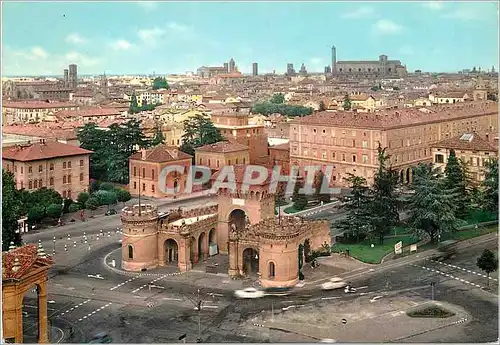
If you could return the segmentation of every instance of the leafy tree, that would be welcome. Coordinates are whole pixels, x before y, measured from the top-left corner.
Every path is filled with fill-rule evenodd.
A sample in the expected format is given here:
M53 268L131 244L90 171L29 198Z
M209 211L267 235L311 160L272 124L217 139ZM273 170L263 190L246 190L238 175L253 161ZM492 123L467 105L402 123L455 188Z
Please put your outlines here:
M428 235L432 243L436 243L439 237L442 233L451 232L455 229L456 220L454 212L454 195L443 186L446 182L442 177L438 169L433 168L432 164L420 164L413 169L413 186L414 192L409 199L409 211L410 217L408 223L411 229L418 234L424 233Z
M498 258L496 258L494 253L487 249L485 249L482 254L477 260L477 264L478 268L479 268L487 273L487 285L489 288L489 277L491 273L497 271L498 267Z
M352 103L349 97L350 96L346 94L344 98L343 109L346 110L351 110L352 106Z
M455 151L451 148L445 170L445 179L444 186L453 196L453 204L455 208L455 216L462 219L466 216L468 207L470 203L469 197L467 191L467 177L462 165L456 156Z
M103 182L100 186L99 190L112 191L116 188L115 187L114 184L107 182Z
M481 187L482 203L481 203L484 210L494 212L498 212L499 205L498 204L498 159L489 159L486 164L486 169L485 178L482 182Z
M169 89L169 85L165 77L156 77L153 81L153 90L164 89Z
M85 192L82 192L78 194L77 199L77 203L82 207L80 208L85 209L86 205L86 203L88 200L90 196L89 193Z
M92 214L100 205L98 198L96 196L92 196L87 200L86 205L86 207L91 210Z
M131 97L130 105L129 109L129 113L132 114L133 114L137 113L139 108L137 98L134 92Z
M365 178L349 173L348 172L346 180L349 184L351 191L350 197L343 207L346 211L346 217L343 219L336 222L335 226L345 231L348 237L355 238L358 243L360 240L360 236L367 233L368 231L369 216L367 212L366 206L369 202L369 198L368 193L369 189Z
M94 192L98 191L100 186L100 182L98 180L92 179L90 180L89 189L89 194L93 194Z
M40 205L45 208L49 206L51 204L57 204L62 205L63 200L61 196L58 192L53 189L44 187L41 188L31 193L31 199L33 204L36 203Z
M120 202L124 203L130 200L131 199L131 195L129 191L122 188L115 188L114 193L115 193L117 197L117 201Z
M73 204L73 200L71 199L64 199L63 204L63 213L68 213L69 211L69 207Z
M276 93L278 94L273 94L273 95L269 101L274 104L284 104L285 102L285 98L283 94L281 93Z
M326 109L326 107L324 101L321 100L319 103L318 111L325 111Z
M28 214L28 223L32 224L40 222L45 216L45 207L41 205L35 205L29 209ZM59 204L60 209L61 208L61 204Z
M82 148L93 151L93 153L90 157L90 164L89 169L91 178L99 180L106 180L108 168L107 163L108 156L110 151L109 134L101 129L94 123L86 124L78 130L77 137ZM94 190L91 182L91 191Z
M382 148L379 142L378 151L378 157L379 167L377 172L374 177L374 185L370 188L368 209L369 215L370 232L375 236L379 238L379 243L383 244L384 237L390 230L394 226L399 222L399 217L398 208L400 201L396 189L398 178L397 173L391 168L386 166L387 162L390 157L386 152L387 148Z
M71 204L69 208L69 212L72 213L79 211L81 209L81 205L78 203L74 203L72 204Z
M327 194L321 193L321 188L323 184L328 184L328 182L325 177L324 173L320 170L315 174L315 175L313 183L313 187L315 188L314 196L318 202L329 203L331 198L330 194Z
M154 146L152 147L165 143L165 137L162 131L161 125L158 124L156 128L155 134L152 140L151 141L151 146Z
M60 204L52 204L47 207L46 212L47 216L54 219L58 219L61 215L62 213L62 209Z
M312 114L313 108L298 105L298 106L283 104L277 104L269 102L264 102L262 103L257 103L252 107L251 112L255 114L269 115L277 113L284 116L293 117L300 117Z
M195 116L187 119L183 122L184 132L182 139L183 143L180 149L184 152L194 156L194 149L198 147L226 140L221 134L219 129L215 127L208 117L201 114Z
M23 216L22 209L22 202L16 189L14 178L13 174L3 169L2 172L2 251L7 251L11 241L14 242L16 246L21 244L21 240L20 236L16 236L16 231L18 227L17 221Z
M100 205L107 205L109 210L109 206L117 203L117 196L114 191L110 191L101 190L95 193Z

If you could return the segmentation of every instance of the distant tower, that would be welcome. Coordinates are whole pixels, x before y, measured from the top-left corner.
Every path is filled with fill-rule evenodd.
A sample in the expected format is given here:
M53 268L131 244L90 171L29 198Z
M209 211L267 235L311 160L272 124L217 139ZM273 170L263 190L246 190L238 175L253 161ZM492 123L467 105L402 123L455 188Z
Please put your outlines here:
M70 65L69 66L69 78L68 83L69 81L69 85L72 89L76 89L77 87L77 66L76 64L72 64Z
M229 73L231 73L235 71L235 62L232 57L229 62Z
M227 74L229 71L229 65L227 62L223 64L224 69Z
M495 68L496 67L492 66L491 71L491 73L495 73Z
M303 62L299 71L299 74L304 76L307 75L307 71L306 67L304 63Z
M69 84L69 71L68 69L64 69L64 85L66 88Z
M109 93L108 90L109 90L108 85L108 81L105 71L104 74L101 76L100 85L101 92L107 97Z
M329 66L325 66L324 69L324 74L331 74L332 72L331 67Z
M331 72L332 74L336 74L337 70L336 65L337 63L336 48L335 46L332 46L331 52L332 54L332 59Z
M293 65L293 63L288 63L287 66L287 70L286 74L290 76L295 75L295 71Z
M252 65L252 75L254 76L258 76L258 63L256 62L255 61Z

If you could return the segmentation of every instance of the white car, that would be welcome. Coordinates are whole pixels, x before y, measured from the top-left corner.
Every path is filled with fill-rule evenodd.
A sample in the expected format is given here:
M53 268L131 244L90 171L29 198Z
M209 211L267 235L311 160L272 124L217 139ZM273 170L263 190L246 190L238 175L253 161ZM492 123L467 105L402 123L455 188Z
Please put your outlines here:
M321 285L321 289L324 290L331 290L343 288L348 284L340 278L336 277L333 278L331 278L330 281L326 282Z
M235 292L235 296L239 298L251 299L256 298L260 298L264 296L264 292L255 288L249 287L251 288L246 288L242 290L236 290Z

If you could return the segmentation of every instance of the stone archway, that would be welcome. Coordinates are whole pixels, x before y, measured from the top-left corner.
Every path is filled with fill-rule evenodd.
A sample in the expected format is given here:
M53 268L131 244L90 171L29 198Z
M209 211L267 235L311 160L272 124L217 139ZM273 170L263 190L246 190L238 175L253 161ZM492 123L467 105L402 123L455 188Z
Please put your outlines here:
M245 229L247 221L247 216L244 210L237 208L233 210L232 210L228 217L228 223L230 231L235 231L239 232Z
M203 232L199 235L198 240L198 258L200 261L204 259L206 259L204 253L204 245L206 237L206 234Z
M166 264L170 264L175 263L177 266L178 260L178 252L179 250L177 242L173 239L169 239L164 242L165 256L165 262Z
M242 261L243 273L246 275L256 275L259 271L259 255L257 250L253 248L246 248L242 253Z
M39 299L40 287L37 285L31 285L26 291L23 296L22 303L22 323L23 339L23 343L37 343L40 336L39 317Z
M399 181L400 183L404 183L404 169L402 169L401 171L400 169L399 176Z
M215 235L216 237L216 231L213 227L209 232L208 239L209 241L209 245L213 245L217 243L216 240Z
M189 241L190 255L189 257L192 264L196 263L198 260L197 246L197 242L195 237L191 237Z
M410 184L411 182L412 176L411 171L411 167L408 167L406 170L406 174L405 172L406 178L405 183Z

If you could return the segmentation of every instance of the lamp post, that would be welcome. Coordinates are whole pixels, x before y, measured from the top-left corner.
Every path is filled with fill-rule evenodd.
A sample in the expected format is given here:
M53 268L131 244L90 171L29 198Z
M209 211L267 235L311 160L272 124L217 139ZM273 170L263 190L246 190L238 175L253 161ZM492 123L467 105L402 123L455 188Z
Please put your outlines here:
M55 255L56 251L56 239L54 235L53 240L53 252Z

